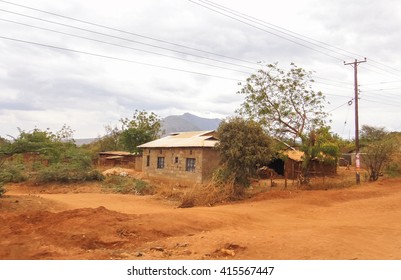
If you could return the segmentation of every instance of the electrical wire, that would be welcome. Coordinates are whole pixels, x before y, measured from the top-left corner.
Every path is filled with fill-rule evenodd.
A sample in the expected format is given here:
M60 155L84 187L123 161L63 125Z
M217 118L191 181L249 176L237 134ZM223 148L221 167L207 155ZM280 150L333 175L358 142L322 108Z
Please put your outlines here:
M354 58L355 54L357 56L364 57L359 55L326 43L298 33L292 31L274 24L267 22L252 16L248 15L211 1L205 0L198 0L196 1L201 2L207 5L210 5L218 9L223 10L228 13L250 21L251 22L256 23L265 27L293 38L304 42L323 49L327 50L336 54L350 58ZM343 54L346 53L353 55L353 56ZM340 51L331 50L333 49L339 50ZM192 3L193 1L188 0Z
M330 113L346 105L349 105L350 107L350 101L352 105L352 103L353 99L352 99L339 106L333 109L328 111L327 113Z
M188 1L220 14L238 21L250 26L260 29L260 28L231 16L232 15L256 23L280 33L312 45L340 55L352 58L350 55L361 57L367 57L346 50L311 38L267 22L234 10L218 4L214 2L207 0L197 0L198 2L192 0L188 0ZM385 67L389 69L389 70L384 69L381 67L373 65L372 66L382 71L398 77L400 77L401 71L393 67L384 64L373 59L369 59L369 61L374 63ZM324 54L328 56L333 57L333 56L310 47L299 43L285 37L266 30L262 30L264 31L282 38L291 42ZM219 10L212 9L210 6L211 6ZM339 51L332 50L334 49L339 50ZM231 15L225 14L226 12ZM393 73L397 71L397 74ZM199 4L201 3L206 5ZM342 53L338 52L341 51Z
M228 80L239 81L239 79L237 79L221 76L204 73L192 71L176 68L165 66L147 63L121 58L110 56L84 51L77 50L61 47L29 41L3 36L0 36L0 39L3 39L22 43L34 45L48 48L71 52L76 53L92 56L113 60L118 61L131 63L136 64L164 69L193 74L222 79Z
M191 56L200 58L212 61L230 65L249 69L256 70L256 68L250 67L229 62L215 59L202 56L185 52L179 51L172 49L159 46L138 41L134 40L105 33L95 31L84 28L74 26L57 22L44 19L28 15L10 11L2 9L0 9L0 11L20 16L45 22L62 26L72 28L78 30L92 33L113 38L143 45L155 48L166 50L173 52Z
M131 47L117 44L104 41L92 38L81 36L74 34L63 32L51 29L45 28L23 23L5 19L0 18L0 21L8 22L33 28L47 31L60 34L78 38L91 41L109 45L127 49L143 52L160 56L179 60L194 63L222 69L227 70L229 70L250 75L251 75L251 73L234 69L206 63L201 62L173 56L163 54L155 52L145 50Z
M136 33L130 32L120 29L88 21L59 14L39 9L24 5L18 4L14 2L0 0L0 2L7 3L7 4L16 6L35 11L47 14L74 21L78 22L97 27L103 28L108 30L115 31L128 35L130 35L158 42L195 51L213 55L216 56L223 57L229 59L256 65L256 61L245 60L208 51L197 48L192 47L164 40Z
M108 34L70 25L52 21L6 10L0 9L1 11L29 18L80 30L131 42L183 54L214 61L221 63L225 63L254 70L258 69L246 66L213 59L207 57L195 55L190 53L182 52L167 48L162 47ZM121 30L106 26L61 15L6 1L0 0L2 2L52 15L103 28L128 34L169 44L223 57L241 61L240 59L239 59L197 49L142 35ZM238 70L200 62L176 57L149 51L116 44L82 36L72 34L51 29L44 28L8 20L0 19L1 20L10 22L57 33L69 36L73 36L79 38L105 44L140 51L171 58L178 59L190 62L223 69L249 74L248 72ZM57 48L61 50L70 51L112 59L135 63L178 71L227 79L238 81L239 80L230 78L192 71L190 71L146 63L108 56L75 50L32 42L12 38L0 37L6 39L49 47L50 48ZM321 84L337 88L337 91L346 89L350 91L350 88L318 81L314 81L318 84ZM351 84L341 81L335 81L320 77L315 77L319 79L335 83ZM285 34L304 41L310 43L309 41L289 34ZM345 97L345 96L333 94L325 94L330 96ZM203 3L207 2L214 3L210 1L204 1L198 0ZM241 60L245 62L254 64L254 62ZM304 36L302 36L310 40L314 39ZM198 4L200 4L190 0L188 1ZM324 44L323 42L314 40L315 41ZM333 51L327 48L326 48L327 51ZM273 33L265 30L263 30L269 33ZM302 35L292 32L293 34ZM332 48L336 47L328 45ZM342 51L346 51L342 49L338 49ZM294 43L292 40L288 40ZM339 52L334 53L341 54Z
M209 7L201 4L192 0L187 0L195 4L203 7L214 12L222 15L252 27L254 28L270 34L288 41L298 45L314 51L322 54L335 59L338 60L343 61L344 59L327 53L298 42L296 41L270 31L247 22L237 18L224 13Z

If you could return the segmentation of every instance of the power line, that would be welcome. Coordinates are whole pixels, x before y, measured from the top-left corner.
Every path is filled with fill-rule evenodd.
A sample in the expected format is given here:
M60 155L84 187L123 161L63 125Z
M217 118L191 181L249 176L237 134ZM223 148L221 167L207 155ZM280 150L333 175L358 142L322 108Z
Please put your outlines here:
M2 9L0 9L0 11L13 14L20 16L29 18L62 26L71 28L82 31L94 33L95 34L109 37L134 43L140 44L152 47L182 54L200 58L212 61L230 65L254 70L258 70L256 68L250 67L229 62L215 59L202 56L185 52L179 51L172 49L159 46L138 41L129 39L122 37L95 31L84 28L74 26L57 22L44 19L28 15L10 11Z
M240 12L214 2L206 0L196 0L203 3L214 7L220 10L223 10L228 13L258 24L278 32L307 43L312 45L329 51L352 59L355 55L359 56L361 55L356 54L329 44L295 32L279 26ZM341 53L331 49L335 49L342 51ZM344 52L351 54L349 55L345 55ZM192 2L194 1L189 1Z
M330 113L346 105L351 106L352 104L353 99L350 100L339 106L333 109L328 111L327 113Z
M314 39L289 30L281 27L256 18L229 8L222 5L220 5L208 0L197 0L197 1L223 11L230 14L258 24L286 35L287 36L297 39L312 45L329 51L336 54L350 58L350 55L364 58L365 56L352 52L346 50ZM400 77L401 70L395 68L384 64L373 59L369 59L372 63L380 65L385 67L391 70L384 69L378 66L372 65L374 67L390 74ZM192 0L187 0L193 3L215 12L231 18L241 22L259 29L261 29L248 23L242 21L223 13L209 7L196 2ZM268 31L264 30L264 31L272 34L302 46L307 47L316 51L323 53L320 51L309 47L289 39ZM334 57L334 56L324 53L324 54L329 56ZM394 75L394 71L398 73Z
M401 105L396 104L392 103L388 103L380 101L363 98L362 100L361 98L361 100L369 102L372 102L377 104L378 103L384 105L398 107L398 109Z
M24 5L18 4L14 2L0 0L2 2L27 9L32 10L51 15L78 22L94 26L99 27L113 31L115 31L129 35L136 36L142 38L151 40L167 44L174 46L183 48L200 52L230 59L255 65L256 63L255 61L251 61L237 58L204 50L197 48L191 47L176 43L140 34L127 31L113 27L108 26L88 21L67 16L62 15L55 13L39 9Z
M288 38L284 36L275 33L262 28L242 20L224 13L209 7L197 2L191 0L187 0L195 4L203 7L214 12L222 15L242 23L252 27L256 29L260 30L273 35L275 36L291 42L293 43L309 49L322 54L328 56L337 60L343 61L343 59L338 57L316 49Z
M8 22L33 28L43 30L60 34L78 38L87 40L100 43L118 47L143 52L156 55L188 62L214 67L226 70L229 70L246 74L251 75L251 73L234 69L206 63L201 62L173 56L162 54L155 52L145 50L131 47L117 44L104 41L96 39L86 37L73 34L59 31L51 29L45 28L23 23L5 19L0 18L1 22L2 21Z
M397 87L395 88L385 88L375 89L371 89L368 88L362 91L366 92L373 92L371 91L376 92L383 91L396 90L401 89L401 87Z
M361 92L365 94L363 95L366 96L369 98L375 98L380 100L381 101L388 101L393 103L394 104L399 104L400 107L401 105L401 103L400 98L396 99L394 95L386 95L380 94L380 95L372 93L369 93ZM398 97L400 97L399 95Z
M221 76L204 73L192 71L176 68L142 62L115 57L99 54L83 51L77 50L61 47L45 44L29 41L13 38L2 36L0 36L1 39L3 39L22 43L34 45L48 48L71 52L92 56L108 59L112 60L125 62L147 66L176 71L205 76L228 80L239 81L239 79L237 79Z
M396 80L394 81L381 82L373 83L365 83L361 86L366 86L377 85L386 84L397 83L401 83L401 80Z

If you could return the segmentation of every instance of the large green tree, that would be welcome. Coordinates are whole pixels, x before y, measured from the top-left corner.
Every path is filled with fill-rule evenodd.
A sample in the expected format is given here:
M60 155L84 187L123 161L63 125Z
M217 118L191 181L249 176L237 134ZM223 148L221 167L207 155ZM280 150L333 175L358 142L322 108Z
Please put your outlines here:
M217 148L220 153L225 176L228 178L234 177L234 185L240 188L247 187L249 184L249 178L256 174L258 164L264 163L270 159L273 153L273 140L267 135L259 124L251 120L246 120L240 117L234 117L226 120L222 121L217 130L219 141Z
M282 141L289 142L289 144L300 146L304 153L303 177L308 178L311 160L322 153L329 152L334 155L337 151L331 146L320 141L326 139L328 132L326 122L327 113L324 110L325 98L322 92L314 90L313 86L312 72L299 67L292 63L290 70L286 71L279 68L277 64L269 64L248 78L239 93L245 95L245 100L238 111L242 116L256 121L261 124L268 134ZM318 143L315 139L319 139Z
M243 115L257 121L272 135L282 140L286 139L294 142L298 141L302 142L306 141L310 132L324 126L327 114L324 111L325 98L322 92L314 90L312 86L314 81L311 77L312 73L291 63L291 69L287 71L280 69L277 64L270 64L248 78L239 93L245 95L245 99L239 112Z
M156 139L159 137L161 125L161 120L159 116L152 112L142 111L136 110L133 114L132 118L124 118L120 120L122 127L122 131L120 137L120 142L125 150L132 152L138 152L137 146Z

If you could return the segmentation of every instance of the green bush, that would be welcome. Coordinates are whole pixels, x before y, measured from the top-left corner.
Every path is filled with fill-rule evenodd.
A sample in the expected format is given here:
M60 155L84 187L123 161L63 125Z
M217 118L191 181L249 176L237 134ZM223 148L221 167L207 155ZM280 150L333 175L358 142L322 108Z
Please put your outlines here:
M43 183L56 182L61 182L66 183L87 181L102 180L104 179L103 175L98 171L89 167L84 168L80 164L62 163L55 163L46 168L43 169L38 172L36 180Z
M21 164L4 164L0 170L0 182L4 183L8 183L11 182L16 183L24 181L28 178L27 177L24 172L25 170L25 166Z
M128 177L116 176L107 177L103 186L104 188L118 193L127 194L145 195L149 195L154 193L154 187L147 182L140 180Z

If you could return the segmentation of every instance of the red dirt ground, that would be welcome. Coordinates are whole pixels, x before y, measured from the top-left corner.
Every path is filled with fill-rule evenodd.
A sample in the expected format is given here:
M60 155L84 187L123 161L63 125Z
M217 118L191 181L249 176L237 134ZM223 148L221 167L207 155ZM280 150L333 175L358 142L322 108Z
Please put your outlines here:
M99 187L94 184L82 186L56 187L38 187L22 185L7 185L8 192L0 200L0 259L196 259L355 259L401 259L401 179L382 179L378 182L340 190L314 191L269 191L242 202L211 207L177 208L177 204L151 196L139 196L102 193Z

